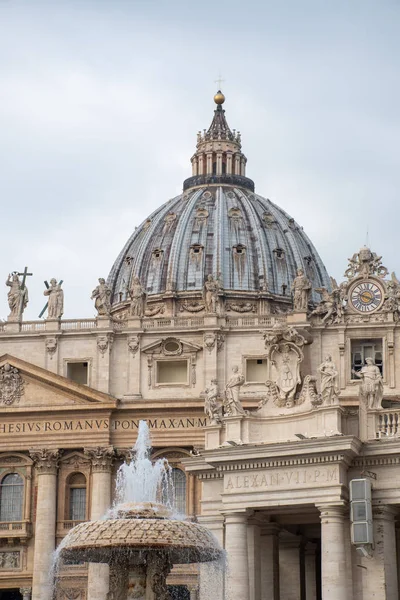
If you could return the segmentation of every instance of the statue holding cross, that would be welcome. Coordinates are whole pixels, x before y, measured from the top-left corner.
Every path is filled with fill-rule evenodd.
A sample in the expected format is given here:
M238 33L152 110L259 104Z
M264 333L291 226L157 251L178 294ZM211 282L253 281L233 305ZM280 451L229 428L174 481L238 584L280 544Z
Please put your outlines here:
M22 319L22 315L29 301L28 292L26 285L26 276L32 276L32 273L28 273L28 269L26 266L22 273L15 271L8 275L8 277L5 283L10 289L8 293L8 301L11 312L8 317L8 321L18 321ZM22 281L19 279L22 275Z

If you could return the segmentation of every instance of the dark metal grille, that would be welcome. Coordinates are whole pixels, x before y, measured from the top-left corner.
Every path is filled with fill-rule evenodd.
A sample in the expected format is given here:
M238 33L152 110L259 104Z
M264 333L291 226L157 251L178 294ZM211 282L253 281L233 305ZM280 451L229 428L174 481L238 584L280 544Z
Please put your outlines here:
M23 517L24 485L22 477L16 473L12 473L5 476L0 485L0 522L7 522L22 521Z

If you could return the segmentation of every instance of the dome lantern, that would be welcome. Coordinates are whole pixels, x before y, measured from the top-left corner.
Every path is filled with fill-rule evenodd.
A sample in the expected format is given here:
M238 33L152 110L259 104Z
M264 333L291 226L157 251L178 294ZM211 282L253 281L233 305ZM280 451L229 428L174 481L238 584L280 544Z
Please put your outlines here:
M192 176L184 181L183 190L204 185L218 185L225 183L248 189L254 192L254 182L246 176L246 167L247 159L241 150L241 133L230 129L225 117L225 111L222 107L225 101L225 97L221 90L218 90L214 97L214 101L217 106L214 112L214 116L209 129L197 133L196 153L191 157L192 171Z

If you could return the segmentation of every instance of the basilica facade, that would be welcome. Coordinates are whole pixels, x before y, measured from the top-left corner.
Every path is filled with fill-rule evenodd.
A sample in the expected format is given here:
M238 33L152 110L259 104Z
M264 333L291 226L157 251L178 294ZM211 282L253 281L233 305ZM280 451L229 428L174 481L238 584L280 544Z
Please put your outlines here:
M100 518L112 504L118 465L129 458L140 420L146 420L151 431L154 457L166 456L172 466L177 509L210 528L227 552L229 569L216 575L211 594L218 600L398 600L400 443L399 433L400 399L400 282L386 267L392 260L364 247L343 263L344 278L338 282L330 278L318 253L300 225L282 209L255 192L255 184L247 176L240 132L230 129L225 117L223 93L215 94L216 109L209 129L198 133L191 177L184 181L182 193L161 206L136 229L117 258L107 280L100 278L92 293L97 318L69 320L63 318L63 283L53 278L44 290L48 303L43 320L27 321L23 318L28 299L28 272L14 272L6 279L10 316L0 329L0 600L98 600L109 600L107 567L85 563L65 564L57 575L56 592L53 587L52 567L55 548L78 522ZM173 600L203 600L211 595L208 568L175 566L168 579Z

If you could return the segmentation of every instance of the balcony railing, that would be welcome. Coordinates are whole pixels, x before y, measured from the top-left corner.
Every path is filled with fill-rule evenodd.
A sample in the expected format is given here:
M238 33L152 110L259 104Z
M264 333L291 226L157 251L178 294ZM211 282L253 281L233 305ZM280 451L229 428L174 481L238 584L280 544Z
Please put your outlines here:
M400 429L400 410L394 409L390 410L381 411L375 415L375 423L376 437L380 438L383 436L396 436L400 434L399 427Z
M22 539L31 537L32 533L32 529L30 521L13 521L11 522L0 522L0 538L22 538Z
M56 534L58 537L62 537L66 535L72 528L81 523L85 522L85 520L65 520L61 521L57 521L57 532Z

